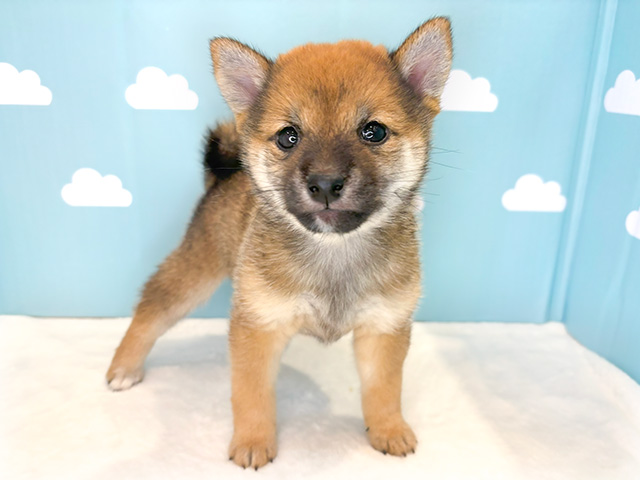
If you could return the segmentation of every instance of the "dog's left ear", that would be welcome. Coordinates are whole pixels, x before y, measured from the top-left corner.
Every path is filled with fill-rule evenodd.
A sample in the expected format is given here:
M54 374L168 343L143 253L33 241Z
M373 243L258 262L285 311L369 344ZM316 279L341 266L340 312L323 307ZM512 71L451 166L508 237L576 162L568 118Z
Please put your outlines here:
M210 51L214 66L214 73L222 94L231 109L236 116L236 121L253 105L264 86L271 64L269 60L253 49L231 38L219 37L210 41Z
M425 103L439 105L439 100L450 72L452 57L452 47L451 28L449 20L444 17L436 17L419 26L403 43L396 51L391 53L391 58L411 88L423 98Z

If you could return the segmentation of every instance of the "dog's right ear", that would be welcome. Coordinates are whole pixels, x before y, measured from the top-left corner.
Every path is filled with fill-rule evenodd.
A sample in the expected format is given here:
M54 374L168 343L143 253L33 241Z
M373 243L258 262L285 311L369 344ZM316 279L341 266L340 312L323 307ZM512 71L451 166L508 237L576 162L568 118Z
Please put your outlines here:
M452 43L451 26L449 20L444 17L436 17L424 23L415 30L391 56L408 85L421 97L426 104L439 112L439 101L450 72L452 60Z
M214 68L215 77L224 98L236 117L245 112L255 101L264 85L271 63L268 59L249 47L233 39L222 37L218 37L210 41L210 50Z

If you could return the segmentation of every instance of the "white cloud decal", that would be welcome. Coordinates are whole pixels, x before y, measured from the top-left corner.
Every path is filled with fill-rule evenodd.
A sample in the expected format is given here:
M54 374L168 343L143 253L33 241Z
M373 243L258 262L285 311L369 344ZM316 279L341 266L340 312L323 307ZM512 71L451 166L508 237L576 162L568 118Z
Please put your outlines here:
M614 86L607 91L604 101L604 107L606 111L615 113L640 116L640 77L637 81L634 74L631 70L625 70L618 75Z
M462 70L452 70L445 86L441 99L441 109L444 111L461 111L492 112L496 110L498 103L498 97L490 91L491 87L490 83L486 78L480 77L474 79L466 72Z
M123 188L121 180L116 175L107 175L103 176L95 170L90 168L81 168L73 174L71 183L67 184L62 188L61 195L64 201L72 206L127 207L131 205L132 201L132 196L130 192Z
M182 75L176 74L168 76L162 69L155 67L145 67L138 72L136 79L136 83L129 86L125 92L125 98L129 105L136 109L182 110L194 110L198 104L198 97L196 93L189 89L187 80Z
M0 105L50 105L52 98L52 93L50 89L42 85L39 77L37 73L31 70L25 70L20 72L12 65L8 63L0 63Z
M526 174L519 178L516 183L514 188L506 191L502 197L502 203L505 209L512 211L545 212L563 212L566 206L566 199L561 193L561 186L555 181L544 182L540 177L534 174Z
M632 236L640 240L640 207L638 210L632 211L627 215L625 224L627 232Z

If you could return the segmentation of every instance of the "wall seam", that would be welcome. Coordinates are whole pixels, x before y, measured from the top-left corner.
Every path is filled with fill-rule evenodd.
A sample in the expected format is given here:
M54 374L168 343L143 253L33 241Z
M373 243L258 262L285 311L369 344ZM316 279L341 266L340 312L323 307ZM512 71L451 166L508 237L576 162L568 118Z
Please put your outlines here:
M585 102L585 118L578 138L581 140L576 152L576 159L571 177L572 181L570 211L564 224L556 261L556 265L545 317L546 321L565 321L567 295L574 258L579 228L581 222L598 124L602 108L605 78L607 73L616 15L618 0L601 0L596 27L596 38L594 42L591 72L590 78L591 82Z

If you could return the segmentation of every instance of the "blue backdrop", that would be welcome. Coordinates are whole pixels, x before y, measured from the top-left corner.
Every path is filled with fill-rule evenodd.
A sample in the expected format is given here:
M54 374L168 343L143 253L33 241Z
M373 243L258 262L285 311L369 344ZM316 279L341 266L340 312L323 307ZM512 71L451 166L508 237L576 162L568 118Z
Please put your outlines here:
M274 57L300 43L362 38L394 48L422 21L440 13L451 18L454 31L454 71L445 91L444 110L436 121L431 171L423 189L423 230L424 298L415 317L420 320L455 321L565 321L575 336L640 379L640 355L633 350L640 340L640 161L640 54L639 45L640 2L629 0L492 0L325 2L255 1L67 1L0 0L0 313L57 316L129 316L144 280L180 239L202 187L200 160L204 128L230 115L213 80L207 39L221 35L233 36ZM230 288L227 283L196 316L227 316Z

